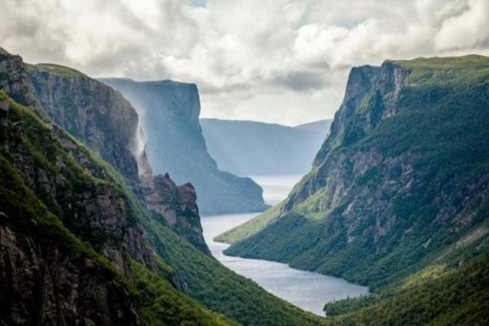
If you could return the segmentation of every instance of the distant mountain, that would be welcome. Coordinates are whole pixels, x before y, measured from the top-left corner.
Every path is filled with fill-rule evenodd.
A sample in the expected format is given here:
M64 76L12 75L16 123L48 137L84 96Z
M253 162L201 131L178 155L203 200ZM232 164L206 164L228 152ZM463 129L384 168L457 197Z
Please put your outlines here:
M320 120L308 123L298 125L293 128L297 129L312 132L322 133L323 137L321 141L321 145L326 135L324 131L329 132L330 127L333 120L331 119L322 119L324 120Z
M225 252L232 255L285 262L294 267L330 274L368 285L378 292L368 297L326 305L326 310L330 316L336 315L340 324L427 324L487 324L489 318L487 314L489 295L489 172L489 57L471 55L457 58L423 58L407 61L386 61L380 67L364 66L351 69L343 102L336 115L329 135L315 158L313 168L295 187L284 202L245 224L218 237L222 241L235 243Z
M169 173L172 179L179 183L190 182L195 186L200 212L204 215L230 213L260 211L266 208L262 195L262 189L252 179L239 177L230 173L219 170L213 158L208 153L199 122L200 106L199 94L196 85L170 81L138 82L127 79L102 79L103 82L121 92L134 106L140 115L147 140L147 156L155 174L162 174Z
M209 119L201 119L202 130L209 152L215 159L220 169L244 176L259 175L303 174L310 169L313 159L321 145L328 131L331 120L323 120L295 127L252 121L244 121Z

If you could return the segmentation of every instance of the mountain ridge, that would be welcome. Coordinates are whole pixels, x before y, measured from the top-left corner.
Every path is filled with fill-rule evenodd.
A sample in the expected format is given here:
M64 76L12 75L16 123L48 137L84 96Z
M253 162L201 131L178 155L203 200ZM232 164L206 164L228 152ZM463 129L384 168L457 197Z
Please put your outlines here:
M203 133L209 151L221 169L241 175L251 176L256 175L270 175L301 174L306 172L311 166L314 156L318 150L328 130L328 119L317 123L317 129L308 129L308 127L299 126L293 127L254 121L211 119L203 118L201 122Z

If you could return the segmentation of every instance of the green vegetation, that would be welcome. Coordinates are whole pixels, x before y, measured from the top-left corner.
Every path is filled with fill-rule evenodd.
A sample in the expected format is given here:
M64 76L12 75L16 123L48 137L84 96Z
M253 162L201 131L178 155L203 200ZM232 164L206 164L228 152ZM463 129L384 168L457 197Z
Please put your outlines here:
M339 302L326 307L329 315L340 315L335 321L348 324L359 320L373 324L384 320L388 324L397 324L396 313L405 324L411 317L414 324L430 321L442 323L481 320L487 291L475 285L479 277L486 282L479 272L488 266L487 259L480 257L489 251L489 196L489 129L486 124L489 119L489 57L468 56L459 58L416 59L412 61L388 62L381 68L364 68L372 83L356 98L350 96L340 109L341 125L337 125L323 147L326 151L319 156L321 160L293 191L285 202L257 218L217 238L234 243L226 254L285 262L294 267L342 277L371 287L376 293L365 298ZM408 82L394 95L394 86L384 84L393 67L402 68ZM439 276L419 285L422 275L429 275L428 270ZM455 266L481 258L480 262L460 270ZM437 288L443 295L454 294L445 302L431 290ZM354 85L351 92L364 88ZM395 287L405 281L403 289ZM430 297L435 307L428 305Z
M54 64L53 64L42 63L33 65L29 64L27 65L28 71L32 71L47 72L51 74L63 77L73 77L71 78L87 77L86 75L75 69L68 67L60 65Z
M412 60L386 61L410 70L411 72L408 78L409 84L413 86L442 85L451 84L458 85L482 82L488 80L489 72L489 62L488 57L477 55L468 55L460 57L451 57L419 58Z
M465 263L460 267L444 268L437 268L433 273L433 268L428 268L408 278L409 284L405 285L406 281L391 287L375 295L354 299L339 301L325 305L325 311L331 318L329 320L332 324L353 325L360 323L370 325L416 325L435 324L439 325L484 324L489 323L489 275L487 271L489 264L489 256L484 256ZM430 277L426 277L426 272Z
M141 295L141 313L145 321L149 325L228 325L236 324L222 316L209 311L188 297L183 295L170 284L161 273L148 270L146 267L135 261L131 261L131 269L135 279L135 284Z
M147 324L176 324L222 325L234 323L224 317L207 309L212 309L243 324L254 325L306 325L319 323L321 318L301 310L271 295L252 282L227 269L214 259L202 253L164 224L161 219L155 219L133 193L114 169L61 129L44 122L28 109L10 101L10 109L6 126L2 131L0 161L2 169L0 194L2 211L9 216L29 216L24 219L15 219L26 234L37 234L40 239L53 238L57 246L60 238L69 246L96 259L100 266L131 293L133 300L139 304L142 316ZM156 267L148 267L128 256L125 262L131 267L130 280L120 274L110 261L96 252L106 244L118 246L124 241L108 228L89 226L76 219L68 208L71 202L81 198L78 193L96 195L101 191L108 191L124 200L124 207L119 208L126 218L127 226L141 225L147 233L147 246L151 246L161 258L155 257ZM45 175L64 184L63 194L46 189ZM53 224L48 231L39 223L44 217ZM9 100L6 95L0 91L0 101ZM83 157L83 167L77 163L77 157ZM29 222L32 216L36 216L37 223ZM22 165L23 171L17 170L15 165ZM67 141L72 143L65 147Z
M231 271L209 256L204 255L189 243L165 226L153 219L145 221L145 225L151 245L162 258L166 262L182 273L187 287L187 291L190 296L205 304L209 308L247 325L316 325L324 319L302 310L270 294L251 281L244 278Z
M233 244L250 236L264 229L270 224L279 216L280 212L280 205L277 205L270 208L263 213L256 217L246 222L239 226L225 232L216 237L215 240L221 242Z

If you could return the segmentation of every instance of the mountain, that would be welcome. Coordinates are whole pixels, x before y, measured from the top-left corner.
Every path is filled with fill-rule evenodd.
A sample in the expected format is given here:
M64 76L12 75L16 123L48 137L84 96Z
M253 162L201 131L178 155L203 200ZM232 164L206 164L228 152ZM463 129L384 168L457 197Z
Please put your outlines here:
M1 301L3 313L0 319L5 324L71 324L138 325L155 316L163 322L182 322L200 319L227 325L225 318L207 310L175 289L171 284L173 276L163 269L163 265L147 246L141 221L144 217L130 194L112 170L63 130L40 120L32 111L19 105L0 91L0 101L2 109L1 127L0 174L0 231ZM148 304L138 299L143 288L150 296L161 297L160 301L153 304L154 309L168 308L164 314L146 311ZM158 285L147 289L147 275L157 275Z
M200 119L202 130L209 152L215 159L220 169L240 175L250 176L255 175L271 175L304 174L310 169L314 157L321 145L328 131L331 120L322 120L310 124L294 127L251 121L241 121L210 119Z
M147 137L146 149L149 161L155 173L162 174L168 173L178 184L189 181L195 186L198 196L198 202L201 213L205 215L229 213L261 211L266 208L262 196L262 189L252 179L238 177L230 173L219 170L213 158L208 153L199 122L200 106L199 94L196 85L170 81L138 82L126 79L101 79L104 83L120 91L136 108L142 118L143 127Z
M312 122L301 124L294 127L296 129L312 132L316 132L324 134L321 140L321 144L322 144L326 136L329 131L332 121L331 119L322 119L324 120L320 120Z
M481 275L480 271L488 268L486 256L489 251L489 127L489 58L471 55L457 58L422 58L409 61L386 61L379 67L365 66L351 69L343 102L336 115L329 135L315 158L312 170L298 183L285 201L248 223L220 236L219 240L234 243L225 253L232 255L269 259L288 263L294 267L335 275L370 286L380 294L346 304L349 309L341 310L341 303L329 305L329 309L352 313L361 319L359 311L379 313L388 306L399 312L401 301L415 315L415 302L408 301L413 295L436 299L432 289L459 285L460 289L450 294L452 299L433 301L433 309L420 304L427 314L418 314L423 323L439 318L467 318L471 315L481 317L483 297L487 297L487 287L474 289L469 285L479 282L470 275ZM463 278L455 284L453 274ZM465 266L465 273L458 270L459 266ZM488 281L481 277L481 284Z
M191 184L177 185L166 175L152 176L144 166L145 151L131 151L131 147L141 135L137 130L138 123L134 108L115 91L67 67L48 65L56 77L45 76L47 80L64 79L48 83L48 87L36 88L33 83L36 66L26 65L19 56L11 55L0 49L0 270L0 303L2 307L1 324L173 325L179 324L226 325L237 324L316 324L322 320L271 295L255 284L224 267L208 253L207 246L203 243L195 191ZM119 141L133 156L122 156L110 165L101 157L114 158L110 145L97 141L98 137ZM127 128L136 131L131 138L124 139L127 131L116 128L96 128L97 122L90 119L110 121L118 114L117 121L128 122ZM94 133L70 135L61 124L78 127L85 126ZM76 123L82 111L92 111L85 125ZM49 109L64 117L59 124L49 117ZM60 97L43 94L56 94L57 88L71 84ZM52 102L60 99L74 104L73 108ZM46 109L40 100L44 97L49 99L50 108ZM103 101L105 94L110 95L104 104L97 105L96 100Z

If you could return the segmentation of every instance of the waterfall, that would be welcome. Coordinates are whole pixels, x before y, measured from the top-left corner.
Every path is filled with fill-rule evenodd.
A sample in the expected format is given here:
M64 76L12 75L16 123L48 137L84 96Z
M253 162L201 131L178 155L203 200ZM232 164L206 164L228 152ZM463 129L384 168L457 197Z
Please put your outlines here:
M151 168L147 160L145 151L146 147L146 139L143 127L142 127L140 119L138 119L138 123L133 140L132 149L132 153L137 161L138 167L138 171L139 175L147 175L152 173Z

